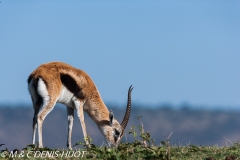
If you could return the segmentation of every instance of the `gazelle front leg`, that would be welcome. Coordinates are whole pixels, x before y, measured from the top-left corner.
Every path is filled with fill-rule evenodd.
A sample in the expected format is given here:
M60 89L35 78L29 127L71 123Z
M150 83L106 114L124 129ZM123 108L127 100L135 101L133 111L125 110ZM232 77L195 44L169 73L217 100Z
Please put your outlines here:
M67 107L68 121L68 135L67 146L71 151L72 149L71 141L72 131L74 117L74 109L72 108Z
M73 102L76 109L77 115L79 119L83 132L84 139L86 143L87 146L91 146L89 145L89 141L85 138L87 138L87 134L86 129L84 118L83 107L83 103L84 105L83 101L78 100L77 98L73 98Z

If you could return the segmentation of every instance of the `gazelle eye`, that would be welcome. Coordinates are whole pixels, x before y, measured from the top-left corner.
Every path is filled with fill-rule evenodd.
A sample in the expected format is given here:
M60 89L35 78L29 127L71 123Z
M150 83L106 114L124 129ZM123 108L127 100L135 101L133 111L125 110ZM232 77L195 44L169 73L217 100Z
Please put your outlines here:
M120 133L119 131L115 129L114 141L116 142L118 140Z
M115 129L115 135L118 135L119 137L120 133L119 131Z

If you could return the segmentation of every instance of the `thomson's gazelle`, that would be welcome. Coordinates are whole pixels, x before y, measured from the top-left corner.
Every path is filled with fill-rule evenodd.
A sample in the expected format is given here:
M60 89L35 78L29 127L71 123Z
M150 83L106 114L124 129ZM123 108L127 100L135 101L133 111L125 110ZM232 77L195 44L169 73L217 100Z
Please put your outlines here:
M115 119L113 113L108 110L101 97L94 83L88 75L83 71L75 68L67 64L60 62L52 62L40 65L37 69L32 72L28 78L28 88L32 99L34 111L33 124L32 123L33 129L32 141L35 145L35 136L37 126L38 128L39 147L43 147L42 138L42 125L44 120L47 115L54 107L56 103L61 103L67 106L68 122L68 132L67 147L71 150L71 138L73 122L74 110L76 108L77 115L80 121L85 139L87 136L86 128L84 120L84 115L83 111L86 111L96 124L104 136L109 147L117 147L123 135L124 131L129 119L131 110L131 95L132 87L131 85L128 91L128 96L127 107L125 115L121 124ZM86 139L86 144L89 145L89 143Z

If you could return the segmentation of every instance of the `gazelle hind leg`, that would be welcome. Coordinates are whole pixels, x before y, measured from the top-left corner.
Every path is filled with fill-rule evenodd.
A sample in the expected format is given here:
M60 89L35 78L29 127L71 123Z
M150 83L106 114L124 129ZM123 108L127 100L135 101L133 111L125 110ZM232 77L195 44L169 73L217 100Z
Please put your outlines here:
M37 117L38 134L39 142L39 148L41 148L43 147L42 138L42 125L45 118L51 111L56 103L57 99L56 95L54 96L53 94L49 93L47 87L44 81L40 78L39 77L37 88L37 93L42 99L42 105L41 109L38 114ZM50 87L54 87L53 85ZM54 94L56 94L55 92Z
M33 131L32 134L32 144L36 145L35 144L35 138L37 126L37 115L39 111L42 104L42 99L37 93L37 88L34 86L33 81L32 79L28 85L28 88L29 92L31 95L32 102L34 110L34 112L32 124Z
M51 111L54 107L56 103L56 101L52 102L54 101L49 101L44 98L43 99L43 103L41 111L38 113L37 118L38 132L39 144L39 148L42 148L43 147L42 136L42 125L45 118Z
M36 101L36 103L35 101L33 105L34 111L34 113L32 125L33 129L32 138L32 144L35 144L35 138L37 126L37 116L41 106L41 101Z
M72 149L71 141L72 131L74 117L74 109L72 108L67 107L68 122L68 133L67 146L71 151Z

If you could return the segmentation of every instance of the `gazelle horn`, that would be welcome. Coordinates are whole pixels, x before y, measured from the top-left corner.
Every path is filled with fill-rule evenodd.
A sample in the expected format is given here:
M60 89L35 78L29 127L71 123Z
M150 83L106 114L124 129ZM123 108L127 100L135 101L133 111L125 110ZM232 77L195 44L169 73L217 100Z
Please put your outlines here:
M131 93L133 89L132 84L129 88L128 93L128 98L126 111L122 122L121 125L121 126L124 131L126 127L130 117L131 107Z

